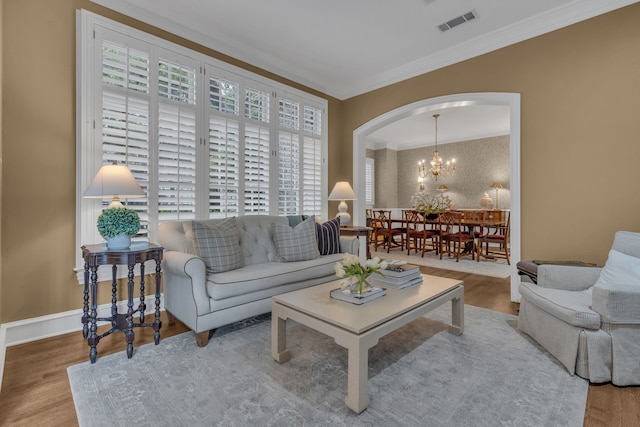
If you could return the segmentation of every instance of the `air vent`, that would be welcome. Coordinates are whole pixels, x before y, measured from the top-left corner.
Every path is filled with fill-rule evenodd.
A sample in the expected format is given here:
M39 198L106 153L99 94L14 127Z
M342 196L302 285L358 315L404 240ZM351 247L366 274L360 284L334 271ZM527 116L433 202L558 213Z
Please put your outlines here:
M473 10L462 15L452 19L444 23L439 25L438 28L443 32L447 31L450 29L470 21L477 18L477 13Z

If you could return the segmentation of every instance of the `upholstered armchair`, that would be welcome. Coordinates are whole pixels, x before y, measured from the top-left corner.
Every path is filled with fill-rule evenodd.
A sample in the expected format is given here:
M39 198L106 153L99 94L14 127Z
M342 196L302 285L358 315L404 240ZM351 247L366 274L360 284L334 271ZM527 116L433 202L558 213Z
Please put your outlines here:
M537 285L524 280L520 285L521 302L517 327L533 338L563 364L571 374L576 374L595 383L611 382L617 385L640 385L640 233L620 231L616 234L604 268L552 265L539 265Z

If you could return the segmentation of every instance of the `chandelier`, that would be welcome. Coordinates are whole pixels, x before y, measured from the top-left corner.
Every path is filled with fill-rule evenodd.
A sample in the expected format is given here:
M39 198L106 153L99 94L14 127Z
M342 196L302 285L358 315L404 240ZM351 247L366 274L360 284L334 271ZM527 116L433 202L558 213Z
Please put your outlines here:
M440 114L434 114L433 116L435 120L435 149L433 157L430 163L431 167L427 169L425 160L418 162L418 173L420 178L427 178L432 175L437 182L439 176L446 178L454 175L456 169L455 164L455 158L443 165L442 158L438 155L437 130L437 121Z

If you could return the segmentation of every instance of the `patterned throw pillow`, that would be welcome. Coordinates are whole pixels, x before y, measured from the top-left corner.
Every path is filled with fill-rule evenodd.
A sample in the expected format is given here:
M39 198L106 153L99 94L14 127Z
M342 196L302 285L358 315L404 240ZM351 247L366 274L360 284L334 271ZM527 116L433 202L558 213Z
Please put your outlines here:
M195 254L203 259L208 274L228 271L237 269L243 266L243 262L238 229L236 223L235 216L212 224L208 224L197 221L192 221L194 248Z
M316 241L315 224L315 220L313 216L301 222L294 229L285 224L277 223L272 224L273 239L279 261L287 262L311 260L319 257L318 245Z
M321 224L316 223L316 231L318 247L320 255L326 255L340 253L340 220L338 217Z

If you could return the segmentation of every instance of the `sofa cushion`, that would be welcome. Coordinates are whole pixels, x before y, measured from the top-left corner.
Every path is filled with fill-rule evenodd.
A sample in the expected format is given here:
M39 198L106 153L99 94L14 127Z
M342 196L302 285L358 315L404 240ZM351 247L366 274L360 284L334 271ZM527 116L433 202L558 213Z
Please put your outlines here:
M527 300L534 305L555 317L573 326L591 329L599 329L601 324L601 316L590 308L592 298L590 292L580 291L571 291L549 288L545 288L532 283L521 282L519 288L522 298Z
M301 282L329 276L335 277L333 265L342 260L343 254L333 254L307 261L283 263L269 262L251 265L247 265L240 269L221 273L209 274L207 278L206 287L209 297L218 300L261 291L291 283Z
M321 255L326 255L340 253L340 218L335 218L322 224L316 223L316 232L318 248Z
M320 256L316 240L315 223L315 217L310 217L293 228L283 224L277 223L272 223L273 239L278 257L277 261L286 262L304 261L314 259Z
M639 258L611 249L604 267L595 285L608 284L613 284L636 285L640 287L640 258Z
M191 226L193 234L194 251L204 262L208 273L214 273L223 272L240 268L243 264L238 229L237 229L235 217L233 217L215 222L211 222L203 223L199 221L192 221Z

